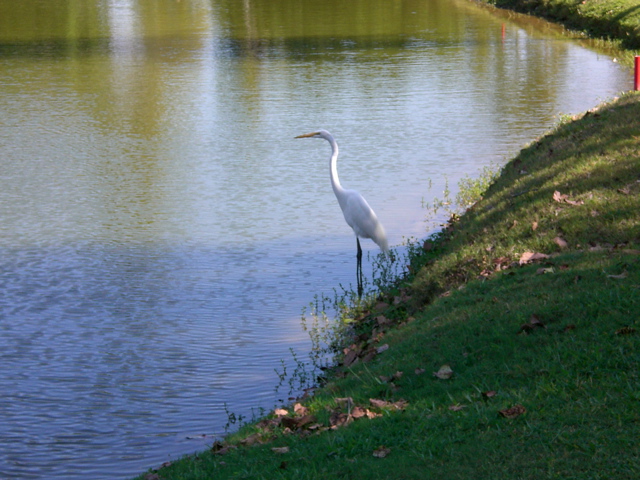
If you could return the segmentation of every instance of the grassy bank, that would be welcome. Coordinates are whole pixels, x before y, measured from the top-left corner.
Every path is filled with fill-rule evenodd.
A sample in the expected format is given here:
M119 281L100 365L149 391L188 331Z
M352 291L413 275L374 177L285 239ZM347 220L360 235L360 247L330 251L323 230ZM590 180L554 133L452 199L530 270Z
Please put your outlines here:
M563 124L523 150L505 168L480 201L435 238L413 248L410 272L366 309L355 312L354 334L342 351L342 364L329 374L329 382L312 397L244 428L208 450L139 477L148 479L331 478L421 479L425 478L594 479L640 479L640 147L640 96L631 94Z
M560 23L572 29L583 31L591 36L615 40L619 41L622 47L628 49L640 49L640 5L637 0L478 0L482 3L489 3L501 8L505 8L546 18L552 21Z

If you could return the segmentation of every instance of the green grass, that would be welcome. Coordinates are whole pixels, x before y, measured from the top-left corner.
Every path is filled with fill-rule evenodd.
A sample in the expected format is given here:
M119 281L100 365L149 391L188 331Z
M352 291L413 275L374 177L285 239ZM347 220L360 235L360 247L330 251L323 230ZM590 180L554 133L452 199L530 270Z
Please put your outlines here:
M508 164L480 201L433 238L426 250L414 244L411 260L413 274L400 278L366 309L357 311L354 335L344 346L359 353L359 361L337 367L317 394L303 402L309 411L291 416L289 425L276 420L246 426L215 448L146 474L147 479L412 479L435 478L460 479L633 479L640 478L640 196L640 95L630 94L558 126L556 130L531 144ZM356 419L345 426L335 426L337 413L349 414L357 406L380 416ZM533 263L519 265L524 252L544 253L549 256ZM498 413L519 404L526 412L509 419ZM444 365L450 365L454 376L443 380L433 375ZM369 399L399 402L402 408L373 406ZM298 429L297 418L307 413L314 417ZM371 362L364 360L368 352L383 347ZM238 446L223 454L215 450L230 445ZM374 456L384 446L385 458ZM271 450L288 446L286 454ZM337 399L351 397L352 405Z
M640 5L637 0L478 0L484 3L492 4L502 8L506 8L543 17L556 22L562 23L569 28L583 31L590 36L610 39L618 41L623 48L632 49L640 49Z

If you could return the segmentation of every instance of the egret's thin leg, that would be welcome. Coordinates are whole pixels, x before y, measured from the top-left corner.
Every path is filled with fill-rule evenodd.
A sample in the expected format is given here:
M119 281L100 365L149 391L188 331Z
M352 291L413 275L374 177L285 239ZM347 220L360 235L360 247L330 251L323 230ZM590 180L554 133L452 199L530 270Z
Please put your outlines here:
M363 291L362 264L362 251L358 236L357 239L357 283L358 295L359 299L362 295Z

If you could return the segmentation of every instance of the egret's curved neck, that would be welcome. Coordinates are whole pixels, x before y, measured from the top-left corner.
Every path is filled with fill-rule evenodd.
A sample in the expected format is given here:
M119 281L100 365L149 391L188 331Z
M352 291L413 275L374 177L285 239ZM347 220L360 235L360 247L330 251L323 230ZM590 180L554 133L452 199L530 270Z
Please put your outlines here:
M339 153L339 149L337 144L335 140L332 138L328 140L331 145L332 149L332 154L330 160L330 175L332 187L336 195L340 200L340 195L344 190L340 183L337 171L337 158Z

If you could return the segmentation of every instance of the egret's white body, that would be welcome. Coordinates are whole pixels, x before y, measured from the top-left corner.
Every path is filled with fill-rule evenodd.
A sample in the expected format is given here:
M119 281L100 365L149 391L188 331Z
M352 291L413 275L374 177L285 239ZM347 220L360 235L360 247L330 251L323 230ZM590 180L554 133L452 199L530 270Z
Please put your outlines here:
M338 146L333 136L325 129L295 137L296 138L322 138L327 140L330 144L332 148L332 152L330 160L330 177L333 190L341 208L346 222L353 230L357 238L358 256L358 260L362 256L359 238L368 238L374 241L381 249L385 254L388 253L388 244L385 231L372 208L360 193L356 191L343 188L340 183L337 171L337 159L339 151Z

